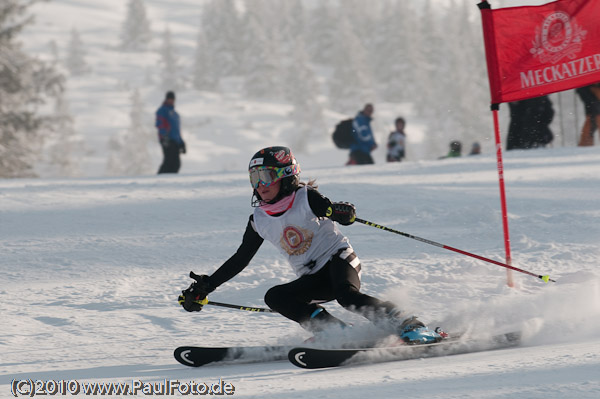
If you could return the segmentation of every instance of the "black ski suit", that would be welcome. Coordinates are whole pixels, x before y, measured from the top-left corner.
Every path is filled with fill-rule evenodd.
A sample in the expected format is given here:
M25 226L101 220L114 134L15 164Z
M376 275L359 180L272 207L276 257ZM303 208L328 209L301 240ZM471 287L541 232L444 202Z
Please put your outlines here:
M350 249L346 250L342 249L332 256L323 268L313 274L306 274L291 282L270 288L265 295L265 303L271 308L286 317L299 323L309 330L320 330L319 323L342 323L321 308L318 303L336 300L344 308L359 313L372 321L376 321L395 311L395 305L389 302L385 302L360 292L360 282L359 273L361 266L356 254ZM209 284L215 288L229 280L239 273L247 266L262 244L264 240L257 232L254 227L253 216L250 216L241 244L236 253L209 277ZM308 201L313 214L320 218L327 218L326 213L331 204L330 200L323 196L315 189L308 187ZM313 318L317 322L312 324Z

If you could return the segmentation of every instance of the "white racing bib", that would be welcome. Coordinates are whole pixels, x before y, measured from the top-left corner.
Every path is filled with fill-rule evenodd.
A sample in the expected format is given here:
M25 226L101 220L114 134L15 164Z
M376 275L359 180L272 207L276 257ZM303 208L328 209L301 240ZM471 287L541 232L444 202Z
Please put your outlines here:
M349 241L340 231L335 223L327 218L318 218L312 211L308 202L307 186L298 189L292 207L280 216L270 216L262 209L256 208L254 212L254 222L257 233L264 239L275 245L288 260L297 276L315 273L322 268L339 249L346 248L351 248Z

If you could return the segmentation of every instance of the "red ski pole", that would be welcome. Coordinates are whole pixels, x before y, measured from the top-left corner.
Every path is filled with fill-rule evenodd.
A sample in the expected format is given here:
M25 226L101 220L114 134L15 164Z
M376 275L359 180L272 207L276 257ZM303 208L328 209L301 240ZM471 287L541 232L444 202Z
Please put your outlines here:
M406 233L362 219L356 217L355 221L360 223L386 231L401 235L405 237L409 238L452 251L465 255L509 269L532 276L536 277L547 283L548 281L555 282L557 281L550 279L548 275L540 275L491 259L475 254L432 241Z

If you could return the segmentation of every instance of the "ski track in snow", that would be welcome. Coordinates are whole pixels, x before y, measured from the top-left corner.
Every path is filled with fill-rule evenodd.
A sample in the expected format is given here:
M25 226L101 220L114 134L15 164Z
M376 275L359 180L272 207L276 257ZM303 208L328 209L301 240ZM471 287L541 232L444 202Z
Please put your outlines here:
M200 313L186 313L176 303L177 294L189 285L188 272L209 273L230 256L239 245L251 209L249 205L250 191L245 173L203 173L178 176L31 180L0 180L0 281L0 312L3 326L0 336L0 397L8 397L12 379L76 379L82 381L160 381L167 379L213 383L222 378L236 387L235 397L272 398L360 398L371 397L472 398L596 398L600 392L600 287L598 267L600 148L520 151L505 154L506 187L514 266L556 278L557 284L548 283L514 272L518 290L506 287L506 269L419 242L362 225L343 227L363 263L363 291L397 302L432 326L442 325L447 331L508 331L521 328L525 334L521 348L312 371L297 369L286 361L260 364L223 364L194 369L177 364L171 353L179 345L250 345L299 343L309 336L301 328L275 314L261 314L207 307ZM322 192L332 199L355 202L360 217L421 237L502 261L504 252L494 157L484 157L350 168L305 169L302 178L317 178ZM295 278L276 250L265 243L247 269L210 296L215 301L264 306L262 298L268 287ZM359 340L377 332L364 320L331 303L326 306L336 315L355 324L349 336Z

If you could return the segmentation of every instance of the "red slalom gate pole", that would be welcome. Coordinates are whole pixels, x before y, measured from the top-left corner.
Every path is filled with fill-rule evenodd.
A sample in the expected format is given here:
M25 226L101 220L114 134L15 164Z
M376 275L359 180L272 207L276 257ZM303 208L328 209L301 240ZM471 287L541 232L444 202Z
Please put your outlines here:
M511 265L512 261L511 253L508 221L505 191L502 154L502 149L499 125L498 114L499 105L495 103L492 107L494 125L496 149L497 165L499 180L500 199L502 216L505 251L506 264ZM507 269L507 285L513 289L515 286L511 269Z
M443 244L419 237L383 226L357 217L354 221L376 228L393 233L438 247L456 252L465 255L490 263L512 270L538 278L545 282L556 282L554 279L550 279L548 275L540 275L518 268L506 263L504 263L475 254Z

